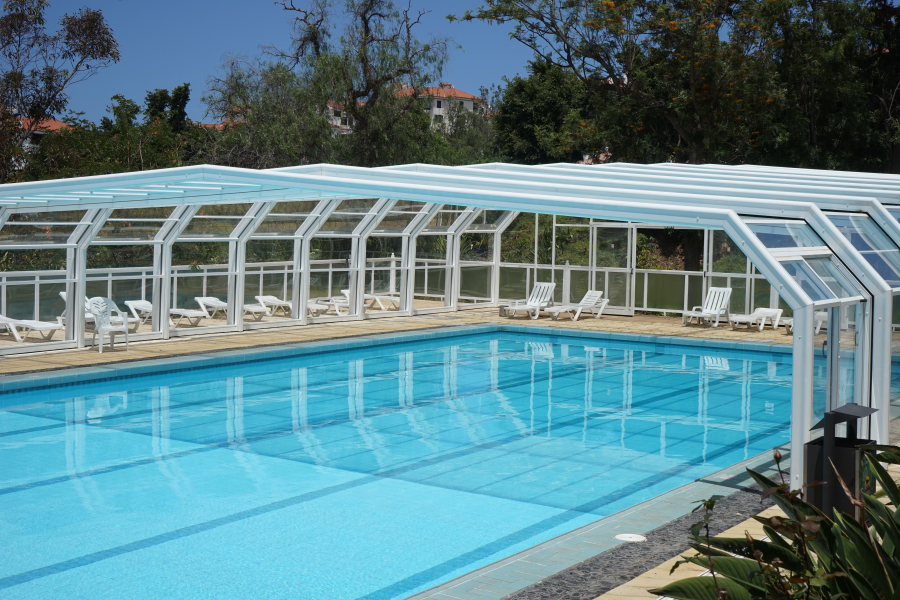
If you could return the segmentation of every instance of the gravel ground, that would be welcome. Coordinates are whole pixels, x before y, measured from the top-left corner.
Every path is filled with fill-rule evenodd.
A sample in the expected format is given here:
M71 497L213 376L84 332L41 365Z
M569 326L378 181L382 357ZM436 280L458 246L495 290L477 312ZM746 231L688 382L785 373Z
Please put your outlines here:
M691 513L678 518L645 534L647 542L625 543L506 597L510 600L591 600L631 580L654 567L689 549L688 540L690 526L701 519L697 513ZM729 495L717 503L711 525L711 534L716 535L748 519L773 505L770 499L762 500L759 488L755 484Z

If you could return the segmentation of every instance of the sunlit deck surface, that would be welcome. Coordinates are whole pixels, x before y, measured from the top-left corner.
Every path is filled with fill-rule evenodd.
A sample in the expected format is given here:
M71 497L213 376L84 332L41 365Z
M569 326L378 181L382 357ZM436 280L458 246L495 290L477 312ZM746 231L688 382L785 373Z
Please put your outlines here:
M535 320L524 316L512 318L501 317L497 308L482 308L449 313L332 323L176 338L168 340L132 342L129 351L125 350L124 340L118 336L114 351L105 346L102 356L95 348L51 352L22 356L10 356L0 360L0 374L10 374L112 363L218 351L317 341L321 340L434 328L482 324L511 324L584 330L749 342L791 344L794 336L786 335L783 326L774 332L768 325L762 333L755 328L740 327L736 332L727 323L715 328L693 325L682 327L680 316L662 316L640 315L632 317L605 315L597 319L585 315L575 323L563 316L555 322L547 315ZM827 337L824 332L816 337L819 344Z

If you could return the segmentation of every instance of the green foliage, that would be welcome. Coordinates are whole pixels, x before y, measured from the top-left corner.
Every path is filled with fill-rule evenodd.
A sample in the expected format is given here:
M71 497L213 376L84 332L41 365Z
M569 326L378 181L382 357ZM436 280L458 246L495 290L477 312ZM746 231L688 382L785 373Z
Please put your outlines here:
M529 75L524 78L517 76L507 82L501 98L495 108L494 124L496 131L496 143L501 154L508 159L525 164L539 164L562 161L573 162L581 159L581 148L572 147L568 139L568 127L571 121L581 123L587 110L585 85L576 75L541 58L537 58L527 66Z
M836 511L831 518L803 500L802 493L790 490L781 472L781 484L753 471L747 471L787 517L755 518L763 525L768 541L757 540L748 535L744 538L721 538L709 536L709 524L717 498L703 502L704 520L692 527L691 546L697 553L676 564L693 563L709 569L712 576L678 581L650 593L682 600L696 600L721 597L734 598L786 600L797 598L816 600L843 598L891 599L898 597L900 586L900 519L896 510L900 503L900 490L881 463L900 464L900 449L893 446L865 446L865 459L889 501L885 505L876 497L863 493L860 499L854 498L844 485L845 491L865 513L864 522L859 522L850 516ZM781 455L776 451L775 458L780 470Z
M0 182L5 182L19 169L24 158L23 147L33 134L44 126L44 122L66 109L69 99L67 92L71 86L90 77L99 70L120 60L119 46L101 11L83 8L72 14L65 14L59 21L60 29L53 33L46 31L46 13L51 3L47 0L4 0L0 17L0 119Z
M513 24L513 37L535 51L530 76L509 81L496 118L498 146L510 160L527 163L581 159L645 162L735 163L748 162L788 166L900 172L900 6L888 0L765 0L590 0L586 2L551 2L547 0L486 0L480 8L449 19L465 21L474 19Z
M182 113L189 99L189 85L185 84L176 88L171 97L165 89L148 93L146 109L142 110L136 102L121 95L115 95L99 125L75 115L66 119L69 127L44 136L37 150L27 156L23 166L12 178L16 181L29 181L147 170L181 166L192 163L208 134L204 129L191 123ZM181 98L174 105L172 98L177 96Z

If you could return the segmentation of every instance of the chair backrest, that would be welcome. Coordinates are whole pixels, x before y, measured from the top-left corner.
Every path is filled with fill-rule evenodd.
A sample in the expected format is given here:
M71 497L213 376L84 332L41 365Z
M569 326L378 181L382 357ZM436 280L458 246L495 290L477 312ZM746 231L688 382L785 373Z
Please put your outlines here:
M726 288L710 287L702 311L710 313L717 314L727 310L729 306L730 297L732 290L731 288Z
M268 302L280 302L280 300L274 296L268 295L254 296L261 304Z
M537 305L549 303L552 299L553 294L556 284L548 282L535 283L528 300L528 304Z
M583 298L578 305L592 307L600 303L603 293L602 291L588 291Z
M110 299L102 297L95 297L88 300L87 309L94 317L96 326L109 326L111 318L111 312L116 306Z

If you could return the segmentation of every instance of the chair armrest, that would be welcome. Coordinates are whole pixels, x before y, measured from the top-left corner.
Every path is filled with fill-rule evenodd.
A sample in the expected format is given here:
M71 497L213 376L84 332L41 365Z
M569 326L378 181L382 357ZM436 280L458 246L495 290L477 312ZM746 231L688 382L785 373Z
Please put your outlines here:
M701 306L696 306L692 308L690 312L701 312L703 309L703 307Z

